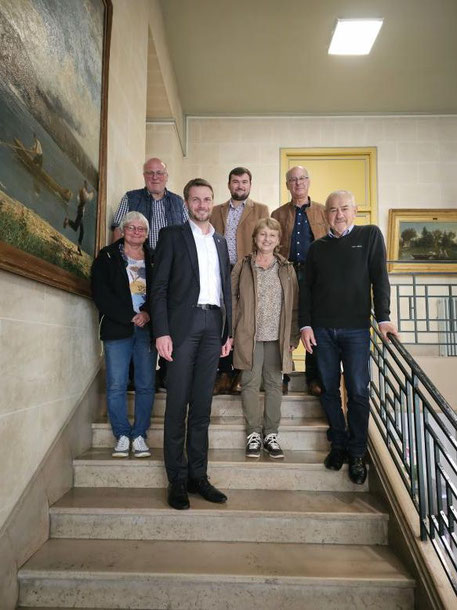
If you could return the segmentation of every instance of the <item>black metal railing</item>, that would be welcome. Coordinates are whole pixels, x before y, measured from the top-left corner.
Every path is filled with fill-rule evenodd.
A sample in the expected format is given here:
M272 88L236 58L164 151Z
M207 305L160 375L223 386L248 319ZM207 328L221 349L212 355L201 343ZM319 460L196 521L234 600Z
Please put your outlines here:
M390 274L392 317L396 320L398 328L402 335L402 344L431 345L440 345L440 355L457 356L457 274L453 272L445 272L446 265L442 263L443 272L416 272L399 275L395 273ZM390 263L399 261L389 261Z
M372 415L418 513L422 540L430 540L457 595L457 415L445 399L403 345L396 337L389 335L391 342L386 343L376 326L372 323L371 344L371 371L370 398Z

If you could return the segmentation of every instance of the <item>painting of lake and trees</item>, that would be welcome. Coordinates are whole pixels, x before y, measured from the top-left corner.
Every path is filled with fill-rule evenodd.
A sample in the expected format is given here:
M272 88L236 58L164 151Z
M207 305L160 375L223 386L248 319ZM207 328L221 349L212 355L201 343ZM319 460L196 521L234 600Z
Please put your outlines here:
M457 223L441 222L436 221L426 222L416 222L400 221L400 229L399 260L430 260L457 261Z
M447 208L443 209L389 209L388 249L389 271L395 271L440 272L444 273L457 271L457 209Z
M100 144L102 135L103 75L104 40L107 4L102 0L1 0L0 5L0 225L0 241L82 279L87 280L97 244L97 221L100 202Z

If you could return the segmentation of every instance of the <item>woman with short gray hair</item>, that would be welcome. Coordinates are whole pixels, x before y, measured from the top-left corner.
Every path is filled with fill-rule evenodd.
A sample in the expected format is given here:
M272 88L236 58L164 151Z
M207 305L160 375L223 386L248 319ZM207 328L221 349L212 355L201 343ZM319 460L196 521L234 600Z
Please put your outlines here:
M126 214L120 226L122 237L112 244L102 249L93 264L91 277L92 295L100 315L100 337L104 344L107 391L107 409L113 433L117 440L112 457L128 457L132 440L132 452L135 457L150 457L150 451L145 441L153 406L155 387L155 373L157 353L152 341L149 307L149 294L152 277L152 255L147 243L149 228L148 220L140 213L133 211ZM132 359L134 364L135 398L135 413L133 425L129 421L127 415L127 392L129 365Z

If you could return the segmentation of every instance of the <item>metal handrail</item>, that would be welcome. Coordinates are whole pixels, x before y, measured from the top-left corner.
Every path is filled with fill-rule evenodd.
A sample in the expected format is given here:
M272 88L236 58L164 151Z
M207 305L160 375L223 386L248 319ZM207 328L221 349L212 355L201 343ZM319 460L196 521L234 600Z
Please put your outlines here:
M422 540L430 540L457 595L457 415L433 383L397 337L389 334L390 343L384 339L376 326L372 322L371 345L371 363L377 371L372 369L370 388L370 399L372 416L377 426L418 513Z
M445 272L446 266L452 265L456 267L457 261L434 261L434 265L439 263L441 271L420 272L420 261L410 261L417 265L413 272L390 273L392 314L402 335L403 345L439 346L439 354L445 356L457 356L457 273L452 271ZM388 261L392 263L401 261Z

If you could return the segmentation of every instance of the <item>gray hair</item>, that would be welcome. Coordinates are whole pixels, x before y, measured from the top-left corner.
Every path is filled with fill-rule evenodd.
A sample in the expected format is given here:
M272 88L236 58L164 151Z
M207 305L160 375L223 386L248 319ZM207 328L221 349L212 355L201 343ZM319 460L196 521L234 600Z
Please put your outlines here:
M342 190L336 190L330 193L327 198L325 203L325 207L328 208L331 202L335 198L342 198L346 199L348 203L354 207L356 206L355 198L354 194L350 191L340 189Z
M139 212L135 211L129 211L124 217L120 223L119 228L124 234L124 227L134 221L138 221L142 223L146 228L146 237L148 236L150 228L149 227L149 223L147 219L144 215Z

